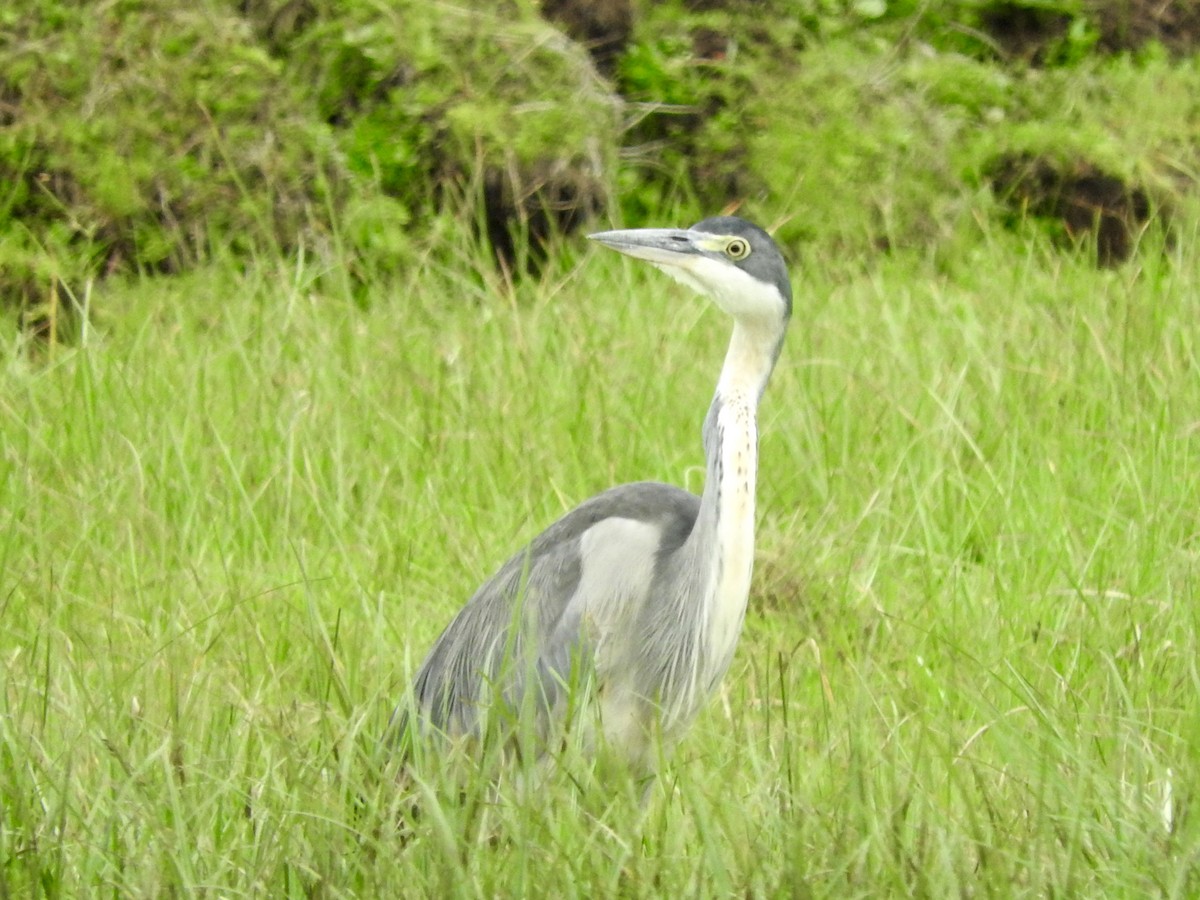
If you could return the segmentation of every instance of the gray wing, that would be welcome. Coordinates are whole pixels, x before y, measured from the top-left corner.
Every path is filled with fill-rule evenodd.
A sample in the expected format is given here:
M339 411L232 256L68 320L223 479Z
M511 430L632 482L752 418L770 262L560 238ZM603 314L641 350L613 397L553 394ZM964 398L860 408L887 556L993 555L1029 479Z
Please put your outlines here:
M412 689L413 704L424 725L455 736L475 732L481 710L497 697L513 707L533 701L544 719L555 708L579 663L601 670L621 662L610 650L621 643L606 640L624 626L633 627L651 594L661 558L684 543L698 515L699 498L679 488L651 481L615 487L589 500L550 526L481 586L438 639L416 675ZM398 709L400 730L407 728L407 717Z

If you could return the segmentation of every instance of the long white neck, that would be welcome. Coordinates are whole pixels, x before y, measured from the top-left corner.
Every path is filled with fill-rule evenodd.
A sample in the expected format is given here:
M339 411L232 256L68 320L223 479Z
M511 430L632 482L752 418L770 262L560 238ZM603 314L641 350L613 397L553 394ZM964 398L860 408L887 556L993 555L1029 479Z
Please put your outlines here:
M780 351L784 323L748 324L737 319L715 394L704 428L707 474L697 523L689 539L694 553L692 560L706 586L699 622L703 632L698 645L703 662L698 673L698 687L705 696L716 687L731 661L743 623L753 569L757 459L757 406Z

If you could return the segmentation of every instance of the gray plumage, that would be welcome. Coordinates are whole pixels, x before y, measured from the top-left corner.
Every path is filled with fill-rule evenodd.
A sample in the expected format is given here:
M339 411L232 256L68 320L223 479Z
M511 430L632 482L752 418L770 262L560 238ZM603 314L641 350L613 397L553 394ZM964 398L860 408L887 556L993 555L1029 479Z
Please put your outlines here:
M730 662L744 616L752 563L757 403L776 360L791 311L791 293L785 263L768 234L738 217L717 217L681 230L640 229L592 235L600 243L651 263L709 297L734 318L734 332L714 399L703 425L707 477L702 498L665 483L643 482L612 488L583 503L547 528L480 587L435 643L412 682L410 703L397 709L396 730L459 737L475 735L496 705L534 715L537 733L544 738L565 718L572 691L585 685L604 740L634 764L650 768L657 747L674 743L719 683Z

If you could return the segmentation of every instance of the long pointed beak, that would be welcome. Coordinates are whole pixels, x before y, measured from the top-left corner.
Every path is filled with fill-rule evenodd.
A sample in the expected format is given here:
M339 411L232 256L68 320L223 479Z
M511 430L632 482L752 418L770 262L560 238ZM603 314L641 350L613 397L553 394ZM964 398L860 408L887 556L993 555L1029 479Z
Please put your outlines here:
M687 229L629 229L608 231L592 234L588 238L626 255L658 264L680 266L697 257L702 252L696 241L697 235Z

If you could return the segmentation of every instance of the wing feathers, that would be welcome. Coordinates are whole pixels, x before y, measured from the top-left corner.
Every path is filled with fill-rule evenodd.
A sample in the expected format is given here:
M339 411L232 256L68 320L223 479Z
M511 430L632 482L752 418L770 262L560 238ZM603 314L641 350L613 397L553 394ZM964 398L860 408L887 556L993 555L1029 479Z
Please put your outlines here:
M658 483L638 483L615 488L593 498L551 525L480 588L438 639L413 681L413 700L426 725L454 735L473 732L481 710L498 691L508 704L524 704L530 681L536 679L540 711L549 717L572 678L572 666L581 663L595 668L598 676L632 662L628 641L636 638L633 627L648 603L653 603L653 584L662 553L680 546L695 522L700 499L681 489Z

